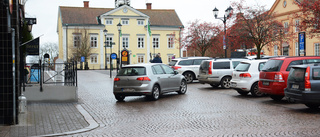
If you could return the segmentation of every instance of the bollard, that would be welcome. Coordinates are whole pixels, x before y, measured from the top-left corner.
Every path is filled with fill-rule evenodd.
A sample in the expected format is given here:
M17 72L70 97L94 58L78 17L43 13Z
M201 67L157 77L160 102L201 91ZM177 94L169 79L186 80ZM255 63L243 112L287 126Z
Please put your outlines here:
M19 95L19 112L22 113L26 113L27 111L27 100L25 96L24 97L23 92L20 97Z

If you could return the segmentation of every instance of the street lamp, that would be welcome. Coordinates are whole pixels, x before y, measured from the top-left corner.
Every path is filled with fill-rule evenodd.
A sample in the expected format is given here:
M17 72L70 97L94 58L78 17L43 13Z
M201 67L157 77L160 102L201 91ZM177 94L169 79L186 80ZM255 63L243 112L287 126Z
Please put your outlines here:
M106 50L107 46L107 32L109 32L105 29L103 30L105 38L105 43L104 41L105 47L104 45L105 49L105 70L107 70L107 54Z
M224 30L223 45L223 49L225 49L225 58L227 58L227 44L225 38L226 40L226 20L229 18L230 14L233 10L230 5L225 11L225 13L224 17L218 17L218 13L219 11L216 7L214 8L213 13L215 17L215 19L219 19L223 21L224 25Z
M118 62L119 62L117 66L117 73L119 70L119 65L121 64L120 61L120 56L121 58L120 51L120 38L121 28L122 26L120 22L117 24L117 26L119 34L118 38L119 36L118 41L118 48L119 46L118 51Z

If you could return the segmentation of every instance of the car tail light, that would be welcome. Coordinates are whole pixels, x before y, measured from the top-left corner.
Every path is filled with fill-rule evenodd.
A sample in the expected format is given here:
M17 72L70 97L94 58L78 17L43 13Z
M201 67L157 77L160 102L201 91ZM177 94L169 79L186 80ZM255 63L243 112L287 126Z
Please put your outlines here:
M149 77L138 77L137 80L140 81L151 81Z
M114 78L114 81L120 81L120 78Z
M307 67L305 75L305 90L307 91L311 91L310 75L310 67Z
M245 78L251 78L251 77L250 73L242 73L238 76L240 77Z
M209 62L208 74L212 74L212 61Z
M274 79L276 82L284 82L283 78L282 73L279 72L275 74Z
M175 70L177 70L182 67L177 66L173 66L171 67Z

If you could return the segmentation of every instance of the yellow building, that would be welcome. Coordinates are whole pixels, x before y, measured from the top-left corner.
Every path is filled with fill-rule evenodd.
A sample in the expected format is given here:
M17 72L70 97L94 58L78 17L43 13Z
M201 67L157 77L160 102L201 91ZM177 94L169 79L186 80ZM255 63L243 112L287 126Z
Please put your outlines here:
M299 50L298 36L299 32L301 32L297 26L299 25L301 21L300 19L295 17L295 14L300 12L300 10L297 4L299 0L276 0L270 10L271 13L275 14L275 16L276 20L282 23L285 29L285 33L292 34L293 34L294 38L290 38L290 40L285 41L281 41L280 44L273 44L270 48L266 47L264 47L265 54L268 55L282 55L295 56L299 56ZM306 32L305 43L306 55L309 56L319 56L319 46L320 40L316 38L310 39ZM302 56L305 54L300 54Z
M74 48L80 45L84 35L87 34L88 36L91 50L90 57L86 60L90 69L104 69L106 62L109 69L109 59L111 51L117 54L125 48L129 51L130 61L129 59L130 64L143 63L147 63L155 54L153 53L161 53L161 57L164 64L168 64L174 54L178 58L181 55L180 44L181 29L184 27L174 9L151 9L151 3L146 4L147 9L135 9L128 5L115 6L117 8L91 8L88 1L84 1L84 7L68 7L60 6L59 8L57 29L59 40L59 57L65 61L74 57ZM112 48L108 47L105 47L105 41L114 44ZM118 23L122 24L121 31L118 31ZM150 22L150 27L151 33L148 32L148 22ZM108 31L106 37L104 33L105 28ZM113 64L114 68L117 60L113 60Z

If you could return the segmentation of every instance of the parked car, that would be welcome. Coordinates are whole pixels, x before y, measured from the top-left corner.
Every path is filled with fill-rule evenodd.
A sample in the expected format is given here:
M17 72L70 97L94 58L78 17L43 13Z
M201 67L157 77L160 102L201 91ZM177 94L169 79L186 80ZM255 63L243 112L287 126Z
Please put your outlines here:
M230 59L223 58L225 59L220 59L206 60L202 61L202 62L199 69L199 76L198 78L200 83L203 84L209 84L213 87L218 87L220 84L222 88L230 88L231 86L230 81L232 78L232 73L234 69L240 62L241 61L247 60L249 59L235 58L228 58Z
M192 83L194 79L195 80L196 80L198 75L199 75L199 69L200 65L203 60L208 60L213 58L209 57L182 57L184 58L180 58L172 59L172 60L169 64L173 69L177 70L180 74L184 75L187 81L187 83Z
M292 67L289 74L287 82L287 88L284 89L285 97L290 101L299 102L305 104L307 107L312 108L319 108L320 104L320 68L319 64L316 64L312 65L300 65L292 66Z
M113 91L115 98L119 101L123 101L126 96L139 96L144 95L153 100L157 100L161 94L169 92L177 92L180 94L185 94L187 90L187 83L185 77L177 72L167 65L158 63L145 63L139 64L129 65L122 67L119 72L114 79Z
M264 65L268 60L266 59L262 59L260 60L251 60L241 61L234 70L232 76L231 83L231 87L236 90L239 94L243 95L247 95L250 92L252 96L263 96L264 94L259 91L258 83L259 81L259 73L262 68Z
M287 79L290 69L293 65L312 64L316 63L320 63L320 56L297 56L293 57L286 57L272 58L268 60L262 69L259 75L259 90L263 93L269 94L272 99L277 101L280 100L284 97L284 90L287 86Z

